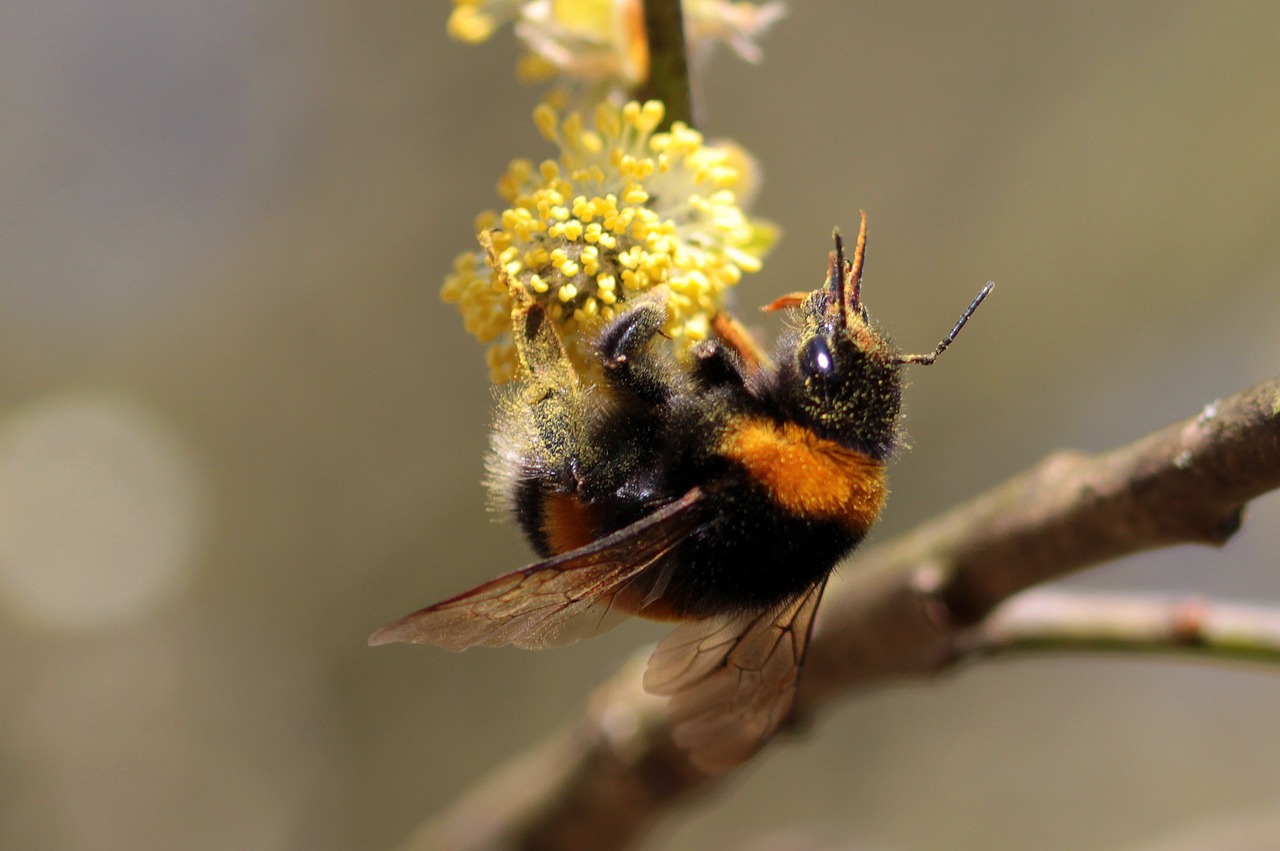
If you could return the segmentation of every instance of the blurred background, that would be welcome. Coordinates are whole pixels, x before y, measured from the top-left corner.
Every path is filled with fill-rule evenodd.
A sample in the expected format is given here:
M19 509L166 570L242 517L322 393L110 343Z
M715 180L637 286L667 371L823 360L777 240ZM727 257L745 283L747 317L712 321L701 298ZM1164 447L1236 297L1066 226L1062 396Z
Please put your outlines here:
M514 83L515 44L508 31L476 48L447 40L444 3L14 1L0 12L0 734L0 847L19 849L387 849L497 765L576 714L591 688L661 628L633 623L602 639L547 653L364 646L381 623L530 560L518 533L487 515L481 477L491 400L482 353L437 291L510 157L552 155L528 118L541 90ZM765 179L755 210L782 227L782 243L737 295L741 312L822 278L832 225L855 231L859 207L872 217L865 299L905 349L928 350L987 279L1000 286L939 366L912 370L906 410L913 448L894 467L892 502L875 536L884 540L1066 447L1103 451L1198 410L1206 403L1280 371L1280 8L1272 3L795 3L753 67L722 51L701 83L704 132L737 140L760 159ZM731 849L773 831L825 849L1174 848L1188 836L1280 835L1280 673L1140 660L1044 658L996 664L852 699L650 838L649 849ZM1255 503L1241 533L1222 551L1188 547L1145 555L1070 580L1092 588L1153 589L1280 603L1280 500Z

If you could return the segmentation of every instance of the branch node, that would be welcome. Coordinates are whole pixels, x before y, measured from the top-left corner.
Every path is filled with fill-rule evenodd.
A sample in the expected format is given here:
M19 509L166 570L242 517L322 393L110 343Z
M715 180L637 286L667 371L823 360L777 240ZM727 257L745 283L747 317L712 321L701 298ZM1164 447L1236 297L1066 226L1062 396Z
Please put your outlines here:
M916 595L926 622L938 632L949 632L955 628L957 620L946 597L947 577L946 572L942 566L936 563L928 563L915 570L910 577L911 591Z
M1218 415L1221 399L1216 399L1205 405L1196 419L1197 425L1203 425L1208 423Z
M1189 598L1174 605L1171 612L1169 627L1170 640L1178 646L1189 647L1203 646L1206 642L1205 623L1209 608L1205 601L1199 598Z
M1242 528L1245 511L1245 506L1240 506L1223 516L1211 531L1213 538L1211 543L1218 546L1224 545Z

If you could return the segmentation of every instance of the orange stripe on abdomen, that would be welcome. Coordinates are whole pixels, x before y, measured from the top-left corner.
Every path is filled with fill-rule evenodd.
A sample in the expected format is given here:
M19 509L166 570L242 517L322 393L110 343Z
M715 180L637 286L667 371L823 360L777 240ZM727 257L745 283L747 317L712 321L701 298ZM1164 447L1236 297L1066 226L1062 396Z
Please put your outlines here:
M884 463L832 441L821 438L803 426L789 422L777 424L767 420L746 419L732 426L721 443L720 454L744 468L749 476L766 490L775 503L792 515L839 522L852 532L863 533L874 523L883 505L886 494Z
M565 553L593 542L598 536L593 510L574 495L553 493L543 497L541 508L541 528L551 553L557 555Z

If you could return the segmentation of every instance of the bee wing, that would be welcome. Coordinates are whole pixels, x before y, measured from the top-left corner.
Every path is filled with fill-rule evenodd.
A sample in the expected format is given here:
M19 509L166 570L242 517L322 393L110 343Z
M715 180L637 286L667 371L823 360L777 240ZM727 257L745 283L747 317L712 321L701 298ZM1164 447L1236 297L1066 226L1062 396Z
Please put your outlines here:
M697 523L701 490L693 488L680 499L623 528L588 545L504 575L454 597L418 611L380 629L369 640L370 646L398 642L438 645L455 651L469 647L513 645L531 650L566 644L609 630L629 614L613 604L615 596L633 580L663 560Z
M695 767L714 774L739 765L755 753L788 716L793 702L817 607L825 585L825 580L777 608L764 612L719 616L683 624L663 639L650 658L644 678L644 688L652 694L671 696L669 711L676 743L686 750Z

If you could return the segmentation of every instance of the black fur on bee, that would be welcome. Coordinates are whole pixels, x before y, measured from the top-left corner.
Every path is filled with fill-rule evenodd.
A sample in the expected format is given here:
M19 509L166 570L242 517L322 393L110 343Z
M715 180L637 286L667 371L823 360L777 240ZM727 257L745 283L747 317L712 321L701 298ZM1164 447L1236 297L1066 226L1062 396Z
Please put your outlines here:
M931 354L904 355L871 323L859 290L866 239L865 215L853 260L847 262L838 233L823 285L809 293L784 296L770 307L795 309L800 320L768 357L729 315L717 316L713 335L681 360L663 342L667 295L661 288L636 299L595 336L598 379L589 382L576 372L544 311L513 281L513 334L524 377L517 390L500 404L488 466L494 501L515 519L543 560L394 622L369 639L374 644L403 641L461 649L475 645L551 646L600 633L628 614L681 624L655 650L644 681L648 691L669 696L674 735L698 767L718 772L749 758L778 727L790 710L818 602L830 572L860 543L880 513L886 495L885 466L898 444L903 365L934 362L989 292L989 283Z

